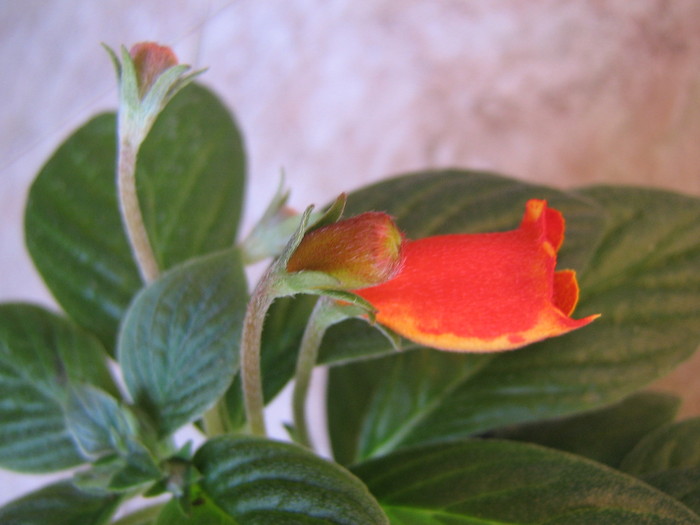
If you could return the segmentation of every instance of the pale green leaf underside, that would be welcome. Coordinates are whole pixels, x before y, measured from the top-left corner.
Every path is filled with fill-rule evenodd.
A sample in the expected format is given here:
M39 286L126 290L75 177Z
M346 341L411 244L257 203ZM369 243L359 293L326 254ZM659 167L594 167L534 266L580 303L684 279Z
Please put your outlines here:
M225 392L238 368L240 332L247 301L247 286L239 251L234 248L192 260L171 270L137 295L126 316L119 336L118 356L127 386L136 403L149 415L159 434L164 436L202 415Z
M67 320L36 306L15 303L0 305L0 465L5 468L26 472L49 472L77 465L83 461L66 428L62 408L72 383L91 383L113 392L114 388L107 368L104 349L95 338L84 332Z

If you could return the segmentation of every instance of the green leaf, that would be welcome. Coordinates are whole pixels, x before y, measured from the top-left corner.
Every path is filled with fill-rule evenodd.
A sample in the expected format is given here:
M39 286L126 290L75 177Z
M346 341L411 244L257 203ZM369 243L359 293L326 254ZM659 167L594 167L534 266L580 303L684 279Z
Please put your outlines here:
M586 189L580 199L552 194L503 179L460 173L435 174L419 177L414 187L406 177L376 186L377 197L368 190L360 194L360 205L390 211L411 236L450 231L472 231L503 228L496 215L507 206L521 215L524 195L546 198L566 216L568 228L560 267L573 266L581 276L581 299L575 317L600 312L603 317L584 329L512 352L488 356L433 353L422 359L396 355L331 371L329 386L329 418L334 451L346 463L405 446L463 437L507 425L568 415L614 403L669 371L697 348L700 338L700 200L660 191L625 188ZM370 340L356 323L354 336L345 331L345 338L333 337L333 328L326 340L336 346L322 350L322 356L366 356L390 351L387 342L381 347L362 346ZM464 378L447 383L442 377L452 367L464 369ZM364 389L348 390L348 386L356 377L363 377ZM429 368L436 382L408 378L424 376ZM381 406L370 398L393 400ZM402 410L388 409L400 401ZM356 211L352 195L348 206ZM511 217L511 228L518 222Z
M353 470L366 484L388 515L392 525L525 524L597 525L607 523L636 525L700 523L699 517L672 498L635 479L596 463L576 456L528 444L491 440L471 440L406 450L359 465Z
M150 418L158 434L165 437L181 426L199 417L224 394L238 368L241 326L247 302L246 282L238 250L230 249L190 261L171 270L138 294L126 315L119 338L118 355L127 387L135 402Z
M259 438L226 436L209 441L195 454L195 465L203 475L202 488L210 496L214 503L223 509L241 525L284 525L317 524L368 525L389 523L374 499L361 482L340 466L322 459L308 451L291 444L271 441Z
M114 114L103 114L89 121L64 142L44 166L31 187L25 214L25 235L28 250L38 270L54 296L68 314L77 322L97 335L108 349L112 349L119 321L132 296L140 286L140 280L122 226L116 198L115 177L116 139L115 131L116 123Z
M114 387L106 363L104 350L97 340L68 321L39 307L25 304L2 304L0 308L0 409L0 465L4 468L26 472L49 472L80 464L83 460L73 441L64 421L62 405L67 399L72 384L90 383L114 392Z
M649 484L674 497L696 512L700 514L700 417L668 424L650 433L635 446L624 459L621 465L622 470L639 477Z
M37 268L54 296L71 318L97 335L111 353L119 323L131 299L142 285L123 229L116 196L116 118L112 113L101 115L87 122L59 147L39 173L30 190L25 216L25 233L28 250ZM178 94L160 116L142 148L137 167L138 191L146 225L159 262L166 268L192 257L230 246L234 239L240 212L244 179L244 159L239 134L225 107L204 87L191 85Z
M68 482L60 482L43 488L11 502L0 509L0 522L4 525L75 525L101 525L107 523L117 507L119 500L116 496L81 492Z
M688 468L678 468L644 476L642 479L650 485L675 498L696 513L700 515L700 467L690 467Z
M89 385L74 385L70 390L64 408L66 424L74 439L87 459L96 459L101 456L116 453L127 453L129 441L135 437L137 432L135 418L115 399L104 391Z
M200 85L190 84L175 96L158 118L139 152L137 167L137 188L147 230L161 268L170 268L193 257L229 247L234 243L242 207L245 177L245 158L241 137L228 109L212 92Z
M635 446L624 459L620 468L624 471L637 476L646 475L678 468L700 467L700 416L676 423L670 423L650 433Z
M616 468L633 447L644 437L652 431L673 420L681 402L677 397L659 393L643 392L631 396L616 404L599 410L565 418L521 425L497 430L489 434L489 437L529 442L569 452L592 459Z
M423 349L418 351L403 352L390 357L354 363L343 367L331 368L329 376L328 407L328 419L335 457L341 464L352 464L360 459L385 454L401 445L408 435L422 424L422 420L442 404L456 387L466 383L491 361L492 355L475 356L465 360L463 355L450 353L438 353L433 350Z

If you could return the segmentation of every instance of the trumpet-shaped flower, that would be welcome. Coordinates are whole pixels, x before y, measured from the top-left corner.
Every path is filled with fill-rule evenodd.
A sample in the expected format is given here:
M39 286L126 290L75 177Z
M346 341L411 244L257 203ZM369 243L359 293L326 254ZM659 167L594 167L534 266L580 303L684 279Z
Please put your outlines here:
M593 315L577 320L570 317L577 303L579 292L575 272L571 270L555 271L557 253L564 239L564 220L560 212L547 206L546 201L533 199L527 202L524 216L518 229L498 233L441 235L402 243L402 267L395 277L375 286L354 290L377 309L376 320L401 335L422 345L453 351L491 352L514 349L585 326L599 316Z

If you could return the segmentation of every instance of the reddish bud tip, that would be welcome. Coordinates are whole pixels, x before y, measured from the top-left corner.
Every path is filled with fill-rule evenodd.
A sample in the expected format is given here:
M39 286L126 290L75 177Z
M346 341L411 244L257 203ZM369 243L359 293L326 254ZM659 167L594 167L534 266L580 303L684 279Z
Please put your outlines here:
M142 99L153 85L161 74L168 69L178 64L178 59L170 47L160 45L153 42L143 42L135 44L131 49L130 52L134 65L136 71L139 91L139 95Z
M287 272L316 271L331 275L339 280L339 289L356 289L379 284L393 277L400 270L402 234L390 216L380 212L368 212L312 231L307 234L288 262Z

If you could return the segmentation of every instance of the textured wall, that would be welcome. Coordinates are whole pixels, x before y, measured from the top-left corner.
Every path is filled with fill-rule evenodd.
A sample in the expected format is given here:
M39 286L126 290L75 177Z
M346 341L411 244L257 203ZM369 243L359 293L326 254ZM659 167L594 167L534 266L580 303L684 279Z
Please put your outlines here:
M172 45L184 63L211 67L202 79L236 110L251 158L246 224L250 225L273 190L282 167L294 192L292 202L299 208L394 173L428 167L460 166L493 170L523 179L566 187L598 182L654 185L700 195L700 3L695 0L537 0L525 3L518 0L331 0L145 0L139 3L114 0L26 0L0 3L0 97L0 288L0 300L29 300L52 304L22 247L21 213L28 186L40 165L73 128L97 110L115 107L116 93L111 65L99 42L117 46L147 39ZM700 395L690 366L663 383L687 393L686 413L700 413ZM12 486L22 489L19 475Z

